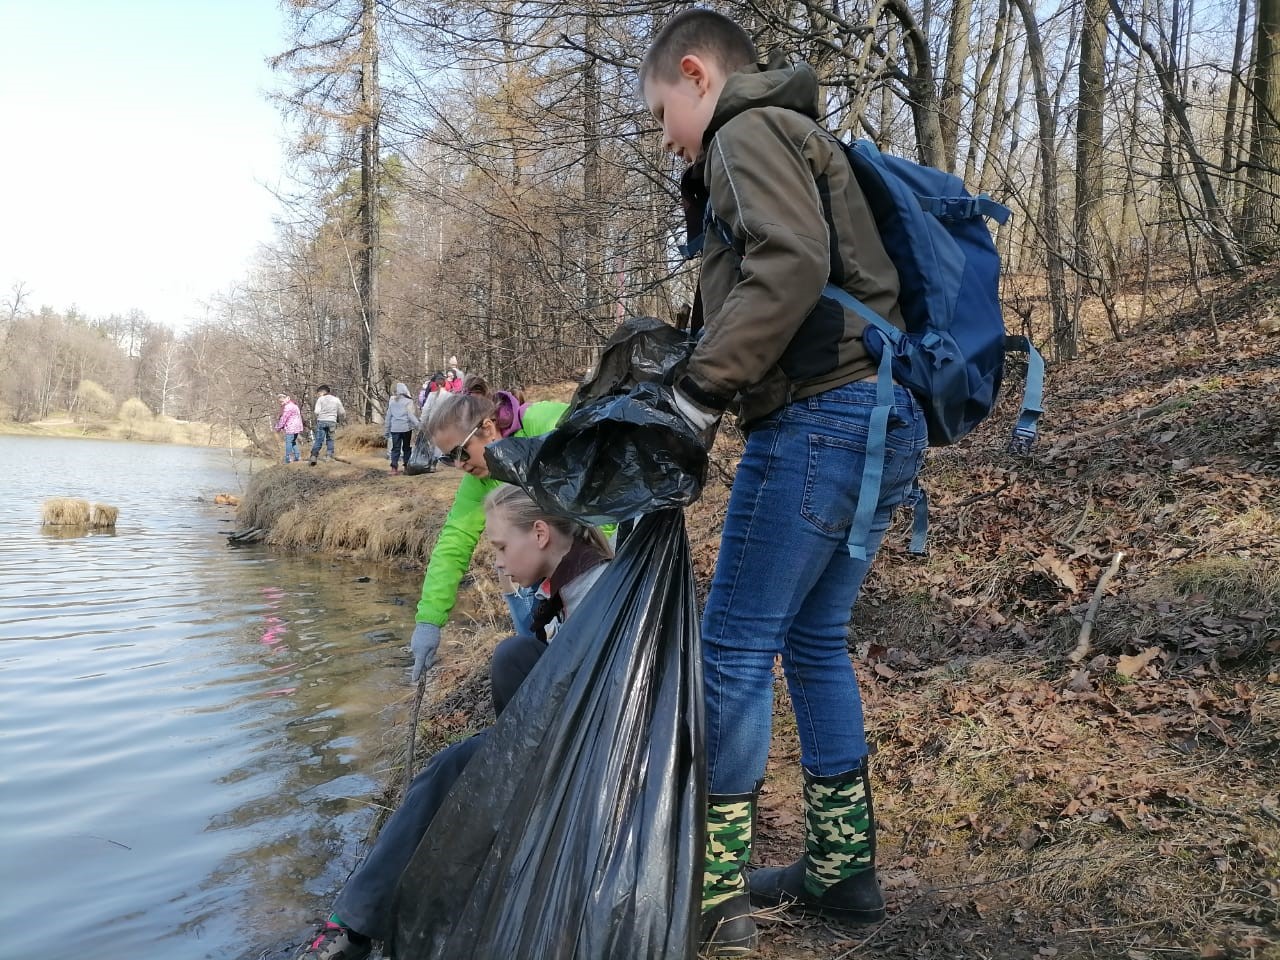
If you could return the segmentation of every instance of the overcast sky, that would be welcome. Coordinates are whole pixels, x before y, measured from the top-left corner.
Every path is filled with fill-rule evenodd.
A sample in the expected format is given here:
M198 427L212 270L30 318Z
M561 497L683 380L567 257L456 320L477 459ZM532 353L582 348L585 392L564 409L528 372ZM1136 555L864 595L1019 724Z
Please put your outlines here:
M90 316L141 308L150 318L180 327L204 314L200 302L242 277L258 245L270 239L281 172L281 120L263 94L277 84L264 59L284 48L284 19L275 0L0 0L0 297L20 280L31 289L30 306L76 307Z

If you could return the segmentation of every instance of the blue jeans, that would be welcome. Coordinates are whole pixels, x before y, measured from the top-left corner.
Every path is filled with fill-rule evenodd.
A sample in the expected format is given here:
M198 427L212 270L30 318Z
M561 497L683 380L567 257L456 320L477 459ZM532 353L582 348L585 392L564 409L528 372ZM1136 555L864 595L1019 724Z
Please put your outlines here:
M923 461L928 432L920 407L907 390L895 387L895 408L889 424L885 467L866 562L853 559L846 543L858 500L870 413L875 404L876 383L863 381L789 404L768 417L750 433L732 488L717 564L702 624L710 793L722 795L749 793L763 776L770 744L774 657L780 653L798 726L802 766L817 777L852 771L867 754L860 694L846 643L851 609L895 508L907 499Z
M326 444L328 457L332 459L335 455L334 432L336 428L336 423L324 422L317 422L314 431L314 441L309 455L312 460L316 459L322 446Z
M401 458L407 467L411 451L411 443L412 431L395 431L390 433L390 464L393 469L397 468Z
M285 433L284 438L285 445L284 462L290 462L300 460L300 454L297 447L297 439L299 435L296 433Z

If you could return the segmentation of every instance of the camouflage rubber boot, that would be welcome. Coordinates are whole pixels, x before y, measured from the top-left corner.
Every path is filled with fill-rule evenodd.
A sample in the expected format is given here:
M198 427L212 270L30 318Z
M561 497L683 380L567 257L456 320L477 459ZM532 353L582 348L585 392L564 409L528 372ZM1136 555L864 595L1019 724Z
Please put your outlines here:
M803 910L854 923L877 923L885 917L884 903L875 872L876 833L866 760L860 767L845 774L817 778L805 772L806 832L805 855L787 867L761 868L750 877L750 891L753 902L760 906L793 905Z
M720 957L745 955L755 951L757 936L745 875L752 841L754 811L757 793L738 795L712 795L708 797L706 846L701 913L702 955Z

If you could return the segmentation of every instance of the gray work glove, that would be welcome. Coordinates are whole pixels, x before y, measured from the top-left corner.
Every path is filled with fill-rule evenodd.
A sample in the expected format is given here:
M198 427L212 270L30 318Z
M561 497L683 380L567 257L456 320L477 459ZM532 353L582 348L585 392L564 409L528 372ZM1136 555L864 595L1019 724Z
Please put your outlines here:
M440 640L441 628L436 625L428 623L418 623L413 632L410 644L414 659L411 677L411 682L416 684L424 670L430 667L434 661Z

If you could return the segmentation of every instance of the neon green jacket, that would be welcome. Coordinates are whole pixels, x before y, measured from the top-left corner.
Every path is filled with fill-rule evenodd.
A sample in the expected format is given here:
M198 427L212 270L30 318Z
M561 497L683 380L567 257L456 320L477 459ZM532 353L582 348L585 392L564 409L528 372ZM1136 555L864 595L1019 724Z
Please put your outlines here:
M416 616L416 622L444 626L456 602L458 587L468 568L485 525L483 502L488 493L501 484L494 478L479 479L467 473L460 483L453 503L429 559ZM531 404L524 410L521 429L513 435L519 437L538 436L552 431L568 407L566 403L545 401Z

